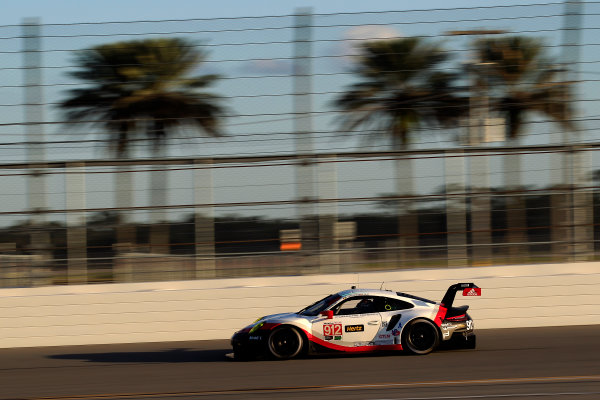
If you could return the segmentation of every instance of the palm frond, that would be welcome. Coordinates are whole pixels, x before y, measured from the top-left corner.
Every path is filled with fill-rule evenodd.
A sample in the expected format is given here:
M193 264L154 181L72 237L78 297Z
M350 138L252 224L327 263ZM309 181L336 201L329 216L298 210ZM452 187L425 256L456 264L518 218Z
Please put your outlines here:
M219 96L201 91L214 83L220 76L212 74L199 76L189 76L207 56L194 42L179 38L159 38L108 44L77 52L74 58L78 68L68 74L82 82L88 87L67 92L67 97L59 106L70 121L97 121L109 129L115 131L118 153L123 155L128 144L128 131L134 129L137 121L155 121L145 125L149 136L157 141L167 137L169 131L183 124L191 124L213 137L220 135L219 121L225 114L225 109L221 104L222 100Z

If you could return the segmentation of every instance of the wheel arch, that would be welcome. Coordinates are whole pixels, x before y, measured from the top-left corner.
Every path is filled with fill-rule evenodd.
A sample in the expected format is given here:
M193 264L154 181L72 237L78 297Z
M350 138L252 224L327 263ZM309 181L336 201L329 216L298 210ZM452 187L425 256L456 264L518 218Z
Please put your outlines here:
M409 320L403 327L400 333L400 340L402 344L404 350L413 353L406 347L405 349L406 341L406 336L409 332L404 329L412 324L417 321L425 321L429 323L434 327L437 334L437 345L432 349L434 350L440 346L443 341L443 337L442 334L441 329L434 321L429 318L421 316L416 316Z
M309 338L307 333L304 328L300 326L290 322L286 322L279 324L271 329L270 332L276 329L285 328L290 328L296 330L300 335L302 339L302 348L300 354L304 355L308 352L309 346Z
M401 330L400 333L400 338L404 337L405 332L405 328L417 320L425 320L433 324L435 327L439 337L440 341L442 340L442 332L440 326L437 325L434 320L431 319L423 316L415 316L409 320L403 325Z

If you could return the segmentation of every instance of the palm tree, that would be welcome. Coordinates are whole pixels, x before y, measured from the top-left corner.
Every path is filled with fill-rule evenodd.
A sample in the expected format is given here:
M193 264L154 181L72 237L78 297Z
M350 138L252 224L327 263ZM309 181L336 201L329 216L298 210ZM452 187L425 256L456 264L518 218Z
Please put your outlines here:
M571 114L570 103L568 97L568 82L560 82L559 75L562 71L549 61L549 57L545 54L543 42L538 39L522 36L506 36L508 37L482 39L475 42L475 50L477 54L477 59L486 66L475 71L480 73L480 79L487 81L491 88L489 92L491 109L496 111L503 116L506 122L506 133L508 138L514 139L523 134L523 130L527 117L531 114L538 114L559 123L563 129L572 129L572 124L569 118Z
M346 112L342 117L344 129L353 130L359 127L365 128L374 127L376 132L391 136L394 148L398 149L410 143L409 132L424 126L450 126L456 121L458 116L466 111L467 100L455 94L459 91L452 85L455 77L452 73L441 71L448 58L448 53L443 50L439 44L429 42L419 38L402 38L391 40L383 40L367 42L363 45L363 52L355 72L362 81L351 85L348 90L334 101L335 106Z
M560 80L561 70L550 62L542 40L517 35L504 37L482 39L475 42L477 58L485 68L478 68L479 79L489 85L488 95L491 110L501 115L506 122L506 135L509 140L515 142L524 134L527 121L530 116L537 115L558 123L565 132L573 130L569 83ZM526 221L524 201L520 196L513 196L507 206L507 242L512 243L523 243L527 241L526 232L521 226ZM511 155L505 157L505 189L514 190L522 187L520 176L520 155ZM509 255L514 258L522 257L526 252L526 246L509 246ZM556 243L563 241L566 235L555 227L564 222L554 220L553 236ZM564 207L562 196L552 196L555 204Z
M178 38L159 38L115 43L97 46L77 53L75 58L76 70L68 74L72 77L83 82L87 87L69 91L67 99L60 104L69 121L96 123L115 136L116 156L126 157L132 133L139 128L144 130L156 147L164 140L171 129L180 125L189 124L199 128L210 136L219 136L219 122L226 110L219 104L220 98L210 93L202 91L219 79L217 75L189 76L207 56L192 42Z
M334 101L334 105L345 112L341 117L343 129L351 131L360 128L374 128L371 134L391 136L393 149L397 150L406 147L410 142L410 134L417 129L427 127L451 127L467 109L468 99L457 95L459 91L454 85L455 77L452 73L442 71L449 56L439 44L416 38L400 38L398 39L366 42L355 72L361 80L349 87L347 91ZM400 255L401 261L413 260L416 255L417 236L418 228L416 214L410 210L412 202L406 201L399 208L399 214L406 214L399 219ZM413 196L411 160L407 158L397 158L397 192L399 196Z
M64 110L69 121L93 123L103 128L114 137L113 144L118 158L127 158L132 135L139 130L143 131L153 144L154 155L163 149L162 144L172 130L178 126L190 125L210 136L220 136L219 122L225 113L225 108L220 105L221 98L204 90L219 78L215 75L192 76L207 55L194 43L180 38L159 38L102 45L78 52L75 57L76 70L68 74L83 83L86 87L70 90L67 99L59 105ZM151 203L155 205L164 205L166 198L166 171L153 172ZM166 227L158 225L164 217L163 212L153 213L155 223L151 235L151 243L155 243L164 251L168 234ZM120 193L120 189L128 190L131 180L128 173L118 173L117 205L131 206L131 196ZM133 233L124 228L119 241L131 242Z

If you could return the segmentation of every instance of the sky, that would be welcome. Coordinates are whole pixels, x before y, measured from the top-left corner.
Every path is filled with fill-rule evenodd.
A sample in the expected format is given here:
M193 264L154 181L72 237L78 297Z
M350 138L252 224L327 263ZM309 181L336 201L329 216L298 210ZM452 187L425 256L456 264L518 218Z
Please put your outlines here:
M289 24L292 19L230 20L239 17L287 16L302 8L310 8L314 14L324 14L414 10L423 11L406 14L382 14L315 16L316 25L331 26L315 29L313 36L320 43L314 47L313 71L323 77L315 77L312 83L314 92L336 93L353 82L350 74L331 75L350 70L352 58L339 55L354 52L351 44L366 37L386 37L415 35L434 36L451 29L476 28L499 28L514 31L539 31L558 27L563 21L559 18L520 20L505 10L443 12L438 9L453 8L537 4L545 1L481 0L425 0L418 2L381 0L368 2L363 0L278 1L274 0L236 1L164 0L44 1L5 1L0 18L0 37L19 35L19 24L26 18L38 18L46 35L58 37L44 38L43 49L62 50L44 53L44 65L53 67L44 70L44 82L50 84L43 94L48 103L60 101L64 94L63 85L71 83L65 75L71 53L63 50L76 50L112 41L143 37L144 32L203 32L198 34L182 34L207 43L211 61L202 69L202 73L219 73L226 77L261 77L261 79L224 79L215 87L238 117L228 119L225 127L229 140L219 142L183 136L169 146L169 156L218 156L248 154L274 154L293 151L293 144L289 137L275 136L262 139L261 134L293 131L292 118L277 118L293 109L292 98L287 95L293 91L293 80L272 79L267 76L290 73L292 49L289 44L262 46L235 46L222 44L291 40L292 30L247 31L254 26L274 26L283 21ZM214 172L214 202L289 200L294 198L295 170L289 166L254 169L250 177L241 169L225 169ZM394 191L392 162L368 162L321 171L323 192L331 196L350 197L367 197ZM106 175L99 174L86 181L87 207L98 208L113 206L114 182ZM389 148L389 143L373 143L360 140L341 140L338 136L325 135L314 143L317 151L383 150ZM418 192L428 193L444 184L443 160L416 161L416 170L419 177ZM169 204L192 204L195 200L190 186L193 179L190 171L170 172ZM61 146L49 150L45 157L54 160L78 160L84 158L106 158L110 156L106 148L84 146L69 148ZM2 177L4 212L23 209L24 180L20 177ZM22 96L21 90L6 88L22 79L20 71L0 71L0 103L7 104ZM541 157L527 160L523 166L529 170L530 183L543 184L550 182L549 159ZM48 179L48 200L53 208L64 208L66 194L64 176L58 175ZM132 191L137 205L148 205L149 175L137 174L144 179L134 179ZM418 148L457 146L454 140L433 135L413 145ZM45 129L46 140L67 140L75 138L78 132L67 132L61 125ZM335 130L334 117L325 113L313 118L313 128L318 131ZM16 107L1 107L0 123L21 122L23 113ZM0 151L0 157L6 162L24 160L24 148L12 147ZM23 132L11 127L0 127L1 141L23 141ZM549 126L525 139L526 144L548 143L547 132L555 132L555 127ZM333 95L314 96L314 110L326 110ZM17 67L21 62L20 53L4 54L2 66ZM18 40L3 40L0 45L4 51L18 51L21 45ZM585 67L597 74L593 47L582 56L589 62ZM115 24L86 26L81 23L126 22L133 21L165 21L161 23ZM292 216L294 212L288 205L284 211L268 210L256 211L275 216ZM56 121L61 117L50 104L44 111L47 119ZM465 42L460 39L447 39L448 45L464 49ZM166 20L226 18L214 21L167 21ZM493 170L500 169L500 159L491 160ZM143 148L135 154L139 157L152 156ZM557 34L547 33L549 41L558 42ZM493 183L499 183L502 177L497 172L492 178ZM334 190L328 183L332 180L339 181ZM451 20L473 20L458 25ZM497 23L492 19L502 16L508 18ZM586 88L586 95L595 90L595 86ZM523 15L536 10L522 9ZM239 212L233 208L222 212ZM583 38L593 44L594 38ZM442 19L450 22L435 24ZM76 24L55 26L47 24ZM236 29L245 29L242 35Z
M19 24L25 17L40 17L44 23L70 23L148 20L198 18L237 17L276 15L285 15L293 13L295 9L309 7L316 13L357 12L368 11L382 11L404 9L421 9L480 6L487 4L499 4L499 1L479 0L454 0L450 2L442 0L422 0L417 3L404 0L377 0L373 1L355 0L318 0L292 1L270 0L225 0L216 2L203 0L171 0L167 2L163 0L89 0L85 1L73 0L22 0L18 1L5 1L0 18L0 25ZM504 0L500 3L508 5L515 4L540 3L535 1Z

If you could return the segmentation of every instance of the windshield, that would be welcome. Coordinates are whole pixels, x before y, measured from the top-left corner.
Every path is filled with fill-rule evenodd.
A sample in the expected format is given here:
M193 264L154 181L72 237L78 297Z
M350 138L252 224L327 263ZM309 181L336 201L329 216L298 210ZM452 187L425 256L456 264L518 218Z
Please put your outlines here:
M297 313L301 315L312 316L317 316L322 311L323 311L338 300L341 298L338 294L332 294L303 309Z

